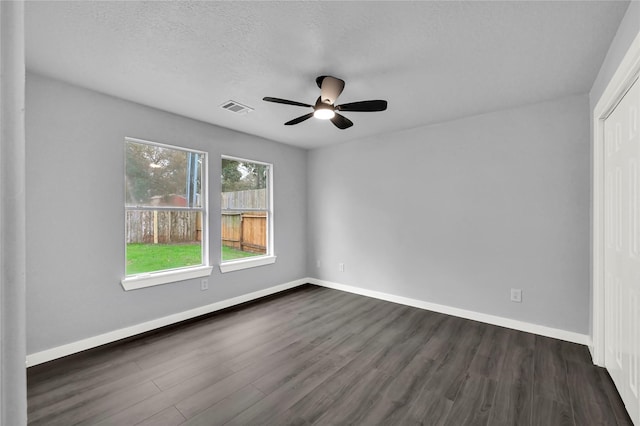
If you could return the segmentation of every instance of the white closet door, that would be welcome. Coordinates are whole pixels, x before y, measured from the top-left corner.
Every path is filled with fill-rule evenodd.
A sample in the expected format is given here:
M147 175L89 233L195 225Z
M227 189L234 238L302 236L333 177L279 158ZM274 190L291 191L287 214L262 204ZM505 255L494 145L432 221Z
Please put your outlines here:
M605 122L605 307L605 365L613 379L629 413L635 424L640 426L640 394L639 389L640 369L640 112L640 83L637 79Z

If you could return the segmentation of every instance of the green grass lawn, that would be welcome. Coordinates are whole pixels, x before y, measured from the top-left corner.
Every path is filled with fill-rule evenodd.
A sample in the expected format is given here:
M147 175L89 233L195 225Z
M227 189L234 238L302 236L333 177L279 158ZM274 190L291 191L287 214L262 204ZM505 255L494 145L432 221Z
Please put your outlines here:
M126 253L127 259L126 274L129 275L202 264L200 244L128 244ZM259 255L260 254L245 252L222 246L222 257L224 261Z
M225 261L261 255L260 253L245 252L228 247L223 245L222 248L222 260Z

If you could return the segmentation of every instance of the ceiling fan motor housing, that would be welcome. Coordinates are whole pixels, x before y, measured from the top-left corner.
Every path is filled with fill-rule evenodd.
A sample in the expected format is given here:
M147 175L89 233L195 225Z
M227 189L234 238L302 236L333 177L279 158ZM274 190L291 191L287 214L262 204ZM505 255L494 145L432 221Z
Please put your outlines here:
M346 83L342 80L331 76L321 76L316 79L316 81L321 90L321 96L322 102L334 105L338 97L342 92Z

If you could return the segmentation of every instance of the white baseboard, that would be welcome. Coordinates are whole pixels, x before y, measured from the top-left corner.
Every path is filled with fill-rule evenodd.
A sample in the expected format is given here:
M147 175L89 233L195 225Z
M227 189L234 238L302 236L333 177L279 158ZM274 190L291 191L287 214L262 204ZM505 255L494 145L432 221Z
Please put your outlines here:
M531 333L589 346L591 351L592 343L590 337L586 335L511 319L428 302L424 301L327 281L309 277L293 281L254 292L153 320L81 340L28 355L26 362L27 367L36 365L133 336L182 321L200 316L286 290L308 283L378 299L454 316Z
M308 283L308 279L300 279L222 301L189 310L106 333L35 353L27 355L26 363L27 367L36 365L116 341L162 327L207 314L266 296Z
M590 337L587 335L511 319L477 312L424 301L356 287L307 277L306 282L317 285L387 301L472 320L522 331L553 338L589 346L592 344Z

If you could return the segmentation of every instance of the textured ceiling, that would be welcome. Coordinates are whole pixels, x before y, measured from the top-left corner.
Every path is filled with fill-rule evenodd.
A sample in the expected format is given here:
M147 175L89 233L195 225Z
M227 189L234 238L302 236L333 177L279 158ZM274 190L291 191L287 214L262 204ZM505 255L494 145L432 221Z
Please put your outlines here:
M115 2L26 2L26 57L29 70L129 100L232 129L307 148L311 148L444 121L494 110L588 92L629 2L612 1L520 2ZM329 122L312 119L291 127L282 123L311 111L304 108L263 102L263 96L279 97L312 104L319 94L314 78L325 73L346 80L346 88L337 103L383 98L389 101L388 111L373 113L343 113L356 124L348 130L338 130ZM229 98L255 108L251 114L237 115L218 107Z

